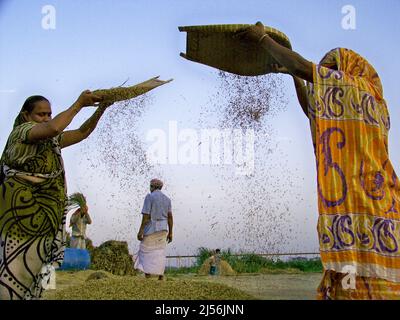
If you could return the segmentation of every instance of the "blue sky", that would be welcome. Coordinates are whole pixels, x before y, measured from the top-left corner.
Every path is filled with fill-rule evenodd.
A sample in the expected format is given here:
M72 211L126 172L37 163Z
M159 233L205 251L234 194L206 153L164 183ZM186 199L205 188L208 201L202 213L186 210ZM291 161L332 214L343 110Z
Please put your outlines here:
M0 7L0 124L0 148L4 146L13 121L25 99L32 94L42 94L50 99L55 114L72 104L82 90L116 86L128 79L131 85L157 75L164 79L174 78L173 82L152 92L153 100L135 128L145 144L146 133L153 128L167 129L169 121L178 121L179 128L196 128L201 108L211 98L217 84L216 72L210 68L184 60L178 54L185 51L185 34L178 32L178 26L183 25L254 23L259 20L286 33L291 40L294 50L313 62L318 62L327 51L338 46L351 48L366 57L376 68L381 78L392 121L390 140L391 159L396 169L400 164L400 144L398 140L400 125L398 105L400 100L397 75L400 71L398 35L400 31L399 12L400 2L396 0L372 1L301 0L199 1L190 0L154 1L70 1L2 0ZM278 249L282 251L314 251L318 249L316 226L317 221L314 162L308 124L295 100L292 82L284 75L285 93L289 102L286 109L270 121L274 134L270 138L276 140L274 155L259 158L267 162L279 161L286 163L271 173L277 182L285 172L291 172L292 185L288 190L289 195L276 204L289 206L290 215L280 226L294 235L278 248L263 246L267 239L251 239L260 235L251 231L238 240L233 236L222 236L226 229L241 230L236 224L245 224L248 218L241 209L232 207L233 199L241 199L243 191L232 186L233 194L229 196L219 194L220 186L224 184L213 168L205 166L162 166L158 168L168 182L166 192L173 198L176 220L175 242L169 248L169 254L191 254L200 246L231 248L238 250L268 251ZM88 234L98 244L111 238L117 238L128 242L132 251L137 250L135 235L140 222L140 208L148 187L144 184L142 194L131 195L128 190L119 190L109 179L87 163L83 146L74 146L63 151L68 176L69 192L80 190L88 194L95 223L88 228ZM344 30L341 23L343 18L342 7L351 4L356 10L356 30ZM42 7L52 5L56 11L56 29L48 30L42 29ZM69 127L76 128L91 114L92 110L83 110ZM113 190L117 192L120 206L109 207ZM260 227L270 231L272 222L266 218L260 222ZM218 227L211 228L213 221L218 221ZM129 208L123 201L129 198ZM214 220L215 211L220 215ZM208 200L211 193L213 201Z

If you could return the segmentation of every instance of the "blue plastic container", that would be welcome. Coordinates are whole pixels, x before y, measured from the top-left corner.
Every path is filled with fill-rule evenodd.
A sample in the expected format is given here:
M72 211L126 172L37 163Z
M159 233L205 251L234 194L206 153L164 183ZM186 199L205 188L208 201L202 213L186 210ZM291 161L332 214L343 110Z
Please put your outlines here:
M89 268L90 266L90 256L89 251L85 249L67 248L65 250L64 260L60 268L60 270L85 270Z

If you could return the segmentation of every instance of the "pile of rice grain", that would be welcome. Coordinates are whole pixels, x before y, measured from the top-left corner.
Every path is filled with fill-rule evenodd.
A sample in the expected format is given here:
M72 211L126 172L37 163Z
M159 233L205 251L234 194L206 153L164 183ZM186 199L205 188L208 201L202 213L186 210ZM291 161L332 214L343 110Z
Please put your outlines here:
M133 261L132 257L129 253L127 242L114 241L113 240L105 242L98 247L94 249L91 259L91 269L96 270L102 270L107 271L113 274L122 276L125 275L134 275L135 273L133 266Z
M236 275L236 273L229 264L229 263L223 260L221 260L219 264L218 270L218 274L216 275L223 276L232 276ZM209 275L210 273L210 266L211 258L208 258L203 264L198 272L199 275Z
M255 300L256 298L240 290L220 284L203 282L195 280L183 280L161 281L154 279L147 279L136 277L116 277L89 281L76 286L72 286L62 290L56 291L45 298L52 300Z

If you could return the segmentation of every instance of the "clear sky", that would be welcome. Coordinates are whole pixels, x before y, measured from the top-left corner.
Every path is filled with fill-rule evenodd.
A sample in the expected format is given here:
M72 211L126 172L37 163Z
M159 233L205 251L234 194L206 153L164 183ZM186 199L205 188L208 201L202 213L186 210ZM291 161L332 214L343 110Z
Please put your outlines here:
M147 147L146 134L153 129L168 130L169 121L176 121L180 129L190 128L200 130L198 123L202 107L209 102L218 84L216 71L203 65L191 63L181 58L178 53L185 51L185 34L178 31L178 26L185 25L254 23L258 20L287 34L295 50L311 61L318 62L326 52L335 47L348 47L360 53L374 65L381 78L392 121L390 140L391 161L397 169L400 163L400 144L397 138L400 133L398 75L400 69L398 36L400 32L399 0L345 0L249 0L245 1L227 0L164 0L74 1L0 0L0 147L3 148L16 116L26 98L34 94L42 94L52 102L53 112L57 114L73 103L82 90L116 86L128 79L130 85L158 75L163 79L173 78L174 82L153 91L151 102L138 122L132 125L141 142ZM318 251L316 227L317 222L315 168L308 124L296 101L292 84L288 77L283 76L283 87L288 103L286 109L266 122L271 128L267 147L273 149L272 154L265 154L265 149L259 148L255 166L268 172L268 189L258 189L259 178L235 177L231 168L218 169L205 165L161 165L156 167L166 182L165 192L172 197L175 219L175 238L169 249L168 254L193 254L199 246L228 248L260 252L275 251ZM106 240L113 239L128 241L131 251L136 251L138 244L135 238L140 221L140 211L144 197L148 191L147 177L138 177L133 188L122 188L100 167L87 160L96 157L96 138L91 136L84 144L67 148L63 152L67 173L69 192L81 191L87 194L94 224L88 228L88 235L97 245ZM343 28L342 21L345 15L341 10L347 4L355 9L356 29L347 30ZM55 29L44 29L42 23L46 13L41 10L48 5L55 9ZM91 114L92 110L83 110L69 127L76 128ZM255 205L261 208L258 215L249 216ZM249 190L254 193L251 198L257 200L247 203Z

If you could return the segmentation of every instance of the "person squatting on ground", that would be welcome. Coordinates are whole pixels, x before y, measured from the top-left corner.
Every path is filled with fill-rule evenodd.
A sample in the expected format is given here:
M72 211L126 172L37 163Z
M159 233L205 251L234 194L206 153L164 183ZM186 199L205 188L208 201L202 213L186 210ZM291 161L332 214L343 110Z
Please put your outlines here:
M65 223L67 198L65 175L61 149L77 143L88 137L95 128L108 105L99 105L93 115L77 130L64 131L81 109L85 107L94 105L103 99L86 90L79 97L73 105L52 119L52 110L49 100L41 96L32 96L27 99L17 117L1 158L0 205L0 299L37 299L41 297L43 286L49 278L51 271L62 263L64 254L66 235Z
M150 183L150 192L145 198L142 213L142 222L136 238L141 242L135 263L135 269L143 271L148 279L153 275L158 275L159 280L163 280L166 262L166 244L172 242L173 234L173 219L171 205L171 201L161 190L163 186L163 182L157 179L153 179Z
M239 32L236 36L244 41L255 43L270 53L279 65L275 66L275 71L292 74L300 104L310 122L317 167L318 208L319 212L318 229L321 257L325 273L318 289L318 299L400 299L400 188L399 181L389 158L388 145L388 134L390 127L390 120L380 79L376 71L368 61L353 51L345 48L336 48L327 53L318 65L310 62L295 52L280 45L265 33L264 26L259 21L257 24ZM349 286L347 280L350 275L353 279L353 285Z

